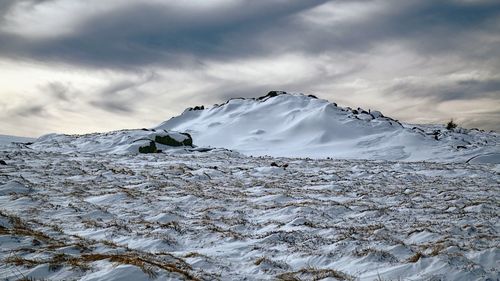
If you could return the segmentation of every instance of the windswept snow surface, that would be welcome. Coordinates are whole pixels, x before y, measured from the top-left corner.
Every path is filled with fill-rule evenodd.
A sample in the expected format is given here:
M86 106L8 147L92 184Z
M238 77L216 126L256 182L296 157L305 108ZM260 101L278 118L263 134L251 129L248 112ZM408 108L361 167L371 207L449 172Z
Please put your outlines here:
M500 264L499 234L500 194L498 165L490 164L293 159L289 158L251 157L229 151L142 154L70 153L19 146L12 148L0 148L0 158L6 162L0 166L0 280L7 280L162 280L465 280L498 280Z
M498 133L458 128L453 131L447 130L441 125L408 125L384 116L378 111L344 108L338 106L325 100L299 94L289 94L283 93L276 96L267 96L256 99L232 99L224 104L201 110L188 109L184 113L161 124L157 128L187 132L191 134L196 145L219 147L236 150L245 154L254 156L265 155L285 157L298 157L354 159L373 159L419 161L424 160L446 162L464 162L481 155L491 155L484 160L488 162L500 163L500 139ZM479 162L484 158L480 157L475 160Z
M123 130L104 133L98 133L79 135L51 134L45 135L37 139L30 146L32 149L44 151L68 153L98 153L121 154L135 154L139 153L139 147L147 146L152 142L154 142L156 137L163 137L167 136L178 142L182 142L190 138L185 134L173 131L137 129L135 130ZM156 142L155 145L158 149L165 150L176 149L171 146L161 144Z
M11 146L15 144L16 143L27 143L32 142L36 140L36 138L22 137L7 135L1 135L0 133L0 146Z

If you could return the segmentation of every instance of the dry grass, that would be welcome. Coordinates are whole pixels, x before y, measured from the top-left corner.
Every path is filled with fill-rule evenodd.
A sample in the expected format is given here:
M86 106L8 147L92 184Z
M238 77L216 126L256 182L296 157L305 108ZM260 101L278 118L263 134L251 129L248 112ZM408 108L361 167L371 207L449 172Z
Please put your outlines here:
M209 257L203 254L201 254L197 252L190 252L186 254L182 257L186 258L190 258L201 257L208 259Z
M309 268L304 268L298 271L284 273L277 276L277 280L286 281L294 281L307 280L316 281L331 277L340 280L352 281L356 279L352 276L337 270L329 269L319 269L308 267Z
M183 232L183 230L180 224L176 221L171 221L167 223L163 223L159 225L163 228L169 228L173 229L178 232L181 233Z
M436 244L432 249L431 253L428 255L432 256L436 256L439 255L440 252L445 248L444 244Z
M420 252L416 252L415 254L407 259L407 262L412 263L418 262L424 255Z
M29 227L27 223L22 220L21 218L14 215L5 213L0 211L0 215L8 218L13 227L11 228L0 227L0 235L24 236L32 237L37 240L47 242L55 242L56 240L51 238L47 235L39 231L34 230Z
M49 270L56 271L65 266L70 266L84 271L90 269L90 263L102 260L108 260L112 263L133 265L138 267L151 278L157 278L157 272L153 269L158 268L173 273L180 274L185 280L200 280L188 271L190 268L184 268L187 264L169 263L155 260L151 257L143 256L137 253L111 254L84 254L80 256L72 256L61 253L55 255L50 259L46 260L36 259L27 259L17 256L8 258L3 261L6 263L21 266L33 267L42 264L49 264Z
M33 267L43 263L42 260L33 260L25 259L19 256L12 256L5 259L4 258L4 263L7 264L11 264L17 266Z
M264 257L261 257L255 260L254 264L257 266L258 266L263 262L267 260L267 261L271 261L269 259L263 256Z
M353 255L357 257L363 257L372 254L376 255L381 261L392 262L397 262L398 260L395 256L390 253L386 251L373 248L365 248L365 249L353 251Z

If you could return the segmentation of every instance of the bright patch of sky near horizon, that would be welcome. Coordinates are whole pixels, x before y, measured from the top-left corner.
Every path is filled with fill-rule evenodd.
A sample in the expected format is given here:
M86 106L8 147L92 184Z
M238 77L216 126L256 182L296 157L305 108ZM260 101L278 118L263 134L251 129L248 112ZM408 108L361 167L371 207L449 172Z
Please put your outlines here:
M117 1L22 0L18 1L4 0L0 5L0 134L35 136L51 132L79 133L154 126L194 105L220 103L231 97L257 97L275 89L312 94L346 106L377 109L388 115L407 122L426 123L442 123L452 118L465 127L500 130L500 4L495 1L406 1L378 0L370 1L282 0L262 1L230 0L189 2L145 0L127 2Z

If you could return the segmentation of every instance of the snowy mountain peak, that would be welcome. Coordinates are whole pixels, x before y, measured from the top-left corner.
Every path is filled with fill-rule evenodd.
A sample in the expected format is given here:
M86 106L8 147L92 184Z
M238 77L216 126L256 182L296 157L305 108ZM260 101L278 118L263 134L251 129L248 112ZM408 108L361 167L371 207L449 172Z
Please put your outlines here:
M211 107L199 106L187 109L180 115L162 123L155 128L187 132L191 134L196 145L228 148L250 155L266 155L288 157L340 158L361 159L456 161L466 161L474 157L478 160L485 155L497 159L499 154L498 134L459 128L452 131L448 130L442 125L408 125L386 116L379 111L359 108L355 109L341 107L324 99L320 99L313 95L293 94L282 91L272 91L265 95L257 98L239 98L231 99L222 104Z

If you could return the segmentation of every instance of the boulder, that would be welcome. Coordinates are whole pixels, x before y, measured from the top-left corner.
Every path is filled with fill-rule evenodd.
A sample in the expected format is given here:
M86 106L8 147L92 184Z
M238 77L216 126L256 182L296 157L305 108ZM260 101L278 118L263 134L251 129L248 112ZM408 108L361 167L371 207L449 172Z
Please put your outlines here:
M150 141L149 144L150 145L139 147L139 153L157 153L158 151L156 145L154 141Z

